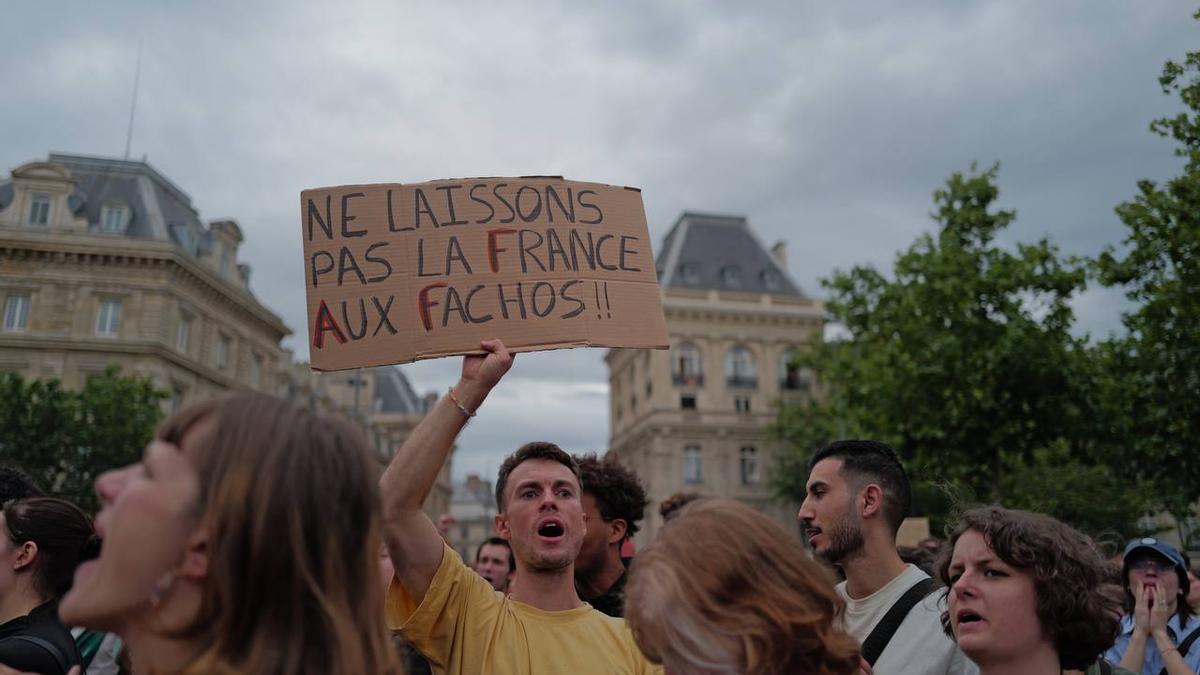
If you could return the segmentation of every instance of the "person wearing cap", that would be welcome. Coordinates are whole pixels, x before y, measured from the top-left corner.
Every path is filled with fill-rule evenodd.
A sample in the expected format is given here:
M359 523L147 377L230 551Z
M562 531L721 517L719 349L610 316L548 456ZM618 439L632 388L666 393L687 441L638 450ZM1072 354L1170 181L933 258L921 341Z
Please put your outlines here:
M1108 660L1130 670L1148 675L1195 675L1200 665L1200 646L1193 646L1200 638L1200 622L1186 600L1190 587L1185 559L1175 547L1157 538L1147 537L1131 541L1124 550L1122 575L1126 615L1122 618L1121 631L1114 645L1105 655Z

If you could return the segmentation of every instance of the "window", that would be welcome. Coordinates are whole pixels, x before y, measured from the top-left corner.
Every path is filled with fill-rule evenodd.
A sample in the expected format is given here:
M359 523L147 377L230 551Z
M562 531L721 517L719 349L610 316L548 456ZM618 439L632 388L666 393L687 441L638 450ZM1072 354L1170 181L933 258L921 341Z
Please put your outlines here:
M672 363L673 367L673 380L676 385L691 386L703 386L703 374L701 354L698 348L687 341L678 345L673 351Z
M232 256L228 248L222 247L222 250L220 260L220 274L223 276L229 276L232 266Z
M696 396L689 394L683 394L680 399L681 403L681 409L686 410L696 410Z
M700 271L698 263L682 263L678 269L681 280L684 284L691 285L698 285L700 282Z
M746 414L750 413L750 398L746 396L739 396L734 398L736 411L741 414Z
M740 449L740 465L741 481L743 485L754 485L760 483L760 474L757 448L750 446L745 446Z
M631 412L636 412L637 403L637 399L635 394L631 394L630 399L630 408Z
M720 279L723 286L727 288L740 288L742 285L742 278L740 268L734 265L730 265L722 268L720 271Z
M182 353L187 353L188 350L192 318L186 314L181 313L180 319L177 328L176 350Z
M648 380L646 383L645 393L648 400L652 393L652 382Z
M684 478L684 482L690 484L698 484L703 481L701 448L698 446L686 446L683 451L684 463L683 468Z
M725 366L728 386L738 388L757 388L757 377L753 353L747 348L743 346L736 346L727 353Z
M103 337L116 337L119 331L121 302L117 300L103 300L100 304L97 316L96 329L96 335Z
M802 368L797 362L797 352L793 348L784 351L780 358L780 389L787 391L802 391L808 389L811 374L806 368Z
M32 193L28 218L29 224L36 225L48 225L51 200L51 195L44 193Z
M256 353L252 355L250 366L250 384L254 387L259 387L261 383L263 360L262 356Z
M216 347L216 367L222 371L227 367L228 363L231 341L229 337L223 334L218 336L218 341Z
M776 290L780 289L782 285L780 275L775 269L769 268L763 270L762 275L761 274L763 285L769 290Z
M4 330L12 332L22 332L26 330L30 300L29 295L17 294L8 295L5 305L4 320Z
M109 233L120 233L124 231L125 227L125 215L126 211L124 206L113 204L106 204L102 206L100 220L100 228L102 232Z
M183 405L185 396L185 392L181 386L174 386L171 391L169 401L169 407L172 414L178 411Z

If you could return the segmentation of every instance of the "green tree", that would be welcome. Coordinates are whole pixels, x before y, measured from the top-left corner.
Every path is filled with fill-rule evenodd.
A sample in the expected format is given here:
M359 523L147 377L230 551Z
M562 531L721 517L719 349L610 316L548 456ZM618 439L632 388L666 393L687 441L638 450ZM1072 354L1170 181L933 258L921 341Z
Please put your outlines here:
M98 506L93 487L95 477L105 470L137 461L161 416L160 403L167 394L155 389L147 377L121 376L115 366L101 375L89 377L81 391L66 391L57 380L27 382L19 374L0 375L0 463L17 466L29 472L43 488L72 500L90 510Z
M1137 308L1122 316L1128 334L1103 345L1105 357L1114 374L1108 398L1114 434L1127 440L1117 460L1134 474L1153 485L1162 505L1180 519L1193 513L1192 507L1200 498L1200 52L1190 52L1182 63L1167 62L1159 79L1164 93L1179 96L1186 110L1150 123L1151 132L1178 143L1174 153L1184 159L1183 174L1161 185L1151 180L1140 180L1135 200L1119 205L1115 211L1128 229L1121 250L1110 248L1095 261L1101 283L1123 287Z
M974 167L969 174L956 173L934 194L936 231L922 236L896 258L891 278L869 266L858 266L821 282L828 291L827 318L847 331L846 339L814 344L801 358L820 373L825 396L782 404L774 432L792 452L784 452L776 490L793 498L803 495L804 463L812 449L836 437L867 436L894 445L914 478L917 508L941 521L952 504L936 486L945 485L963 502L1014 501L1013 477L1028 477L1031 468L1073 467L1072 462L1090 463L1102 442L1094 428L1095 397L1090 393L1100 372L1090 362L1087 344L1070 333L1074 319L1069 301L1086 283L1086 265L1063 257L1048 240L1004 248L995 239L1013 220L1015 212L995 209L997 167L979 173ZM1142 511L1136 509L1115 526L1127 532Z

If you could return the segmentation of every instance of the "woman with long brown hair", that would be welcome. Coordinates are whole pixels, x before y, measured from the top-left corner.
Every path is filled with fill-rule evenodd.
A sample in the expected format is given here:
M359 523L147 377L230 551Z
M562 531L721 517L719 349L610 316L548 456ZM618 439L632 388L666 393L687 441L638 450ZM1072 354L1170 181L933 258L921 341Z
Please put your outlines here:
M738 502L724 499L708 499L691 503L663 527L657 539L635 557L626 596L626 616L637 642L652 662L665 664L667 674L708 673L715 675L779 675L799 673L818 675L846 675L858 671L861 659L856 641L837 626L845 606L833 589L834 581L830 573L808 555L796 538L766 516Z
M379 546L378 495L371 460L360 434L345 423L315 415L268 395L241 394L188 407L166 421L138 464L103 474L95 486L104 506L95 522L104 543L98 558L78 568L74 586L59 608L65 622L118 633L124 639L137 673L371 675L400 673L385 626L376 569Z

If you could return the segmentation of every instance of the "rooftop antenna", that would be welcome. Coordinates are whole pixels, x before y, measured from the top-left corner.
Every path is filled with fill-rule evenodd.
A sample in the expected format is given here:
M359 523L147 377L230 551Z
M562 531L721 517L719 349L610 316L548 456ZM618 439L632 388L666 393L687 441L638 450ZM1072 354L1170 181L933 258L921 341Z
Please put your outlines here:
M142 57L142 40L139 38L138 53L135 74L135 80L133 90L124 155L124 160L129 160L136 107L137 98L140 76L140 69Z

